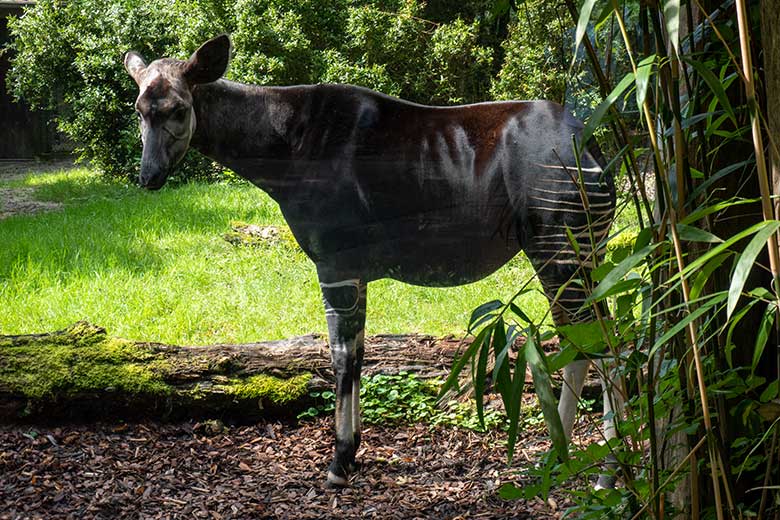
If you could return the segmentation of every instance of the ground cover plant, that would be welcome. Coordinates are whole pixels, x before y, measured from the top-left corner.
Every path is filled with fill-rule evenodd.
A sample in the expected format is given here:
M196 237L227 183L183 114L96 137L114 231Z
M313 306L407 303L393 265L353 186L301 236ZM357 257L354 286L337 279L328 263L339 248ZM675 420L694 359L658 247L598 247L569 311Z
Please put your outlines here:
M57 330L83 319L110 329L114 335L131 339L179 344L236 343L281 338L326 330L319 288L312 264L299 252L283 243L273 247L240 247L223 239L235 220L261 225L285 226L277 207L261 190L242 182L191 183L152 194L124 183L108 180L86 167L2 182L0 187L33 188L32 197L62 203L58 211L16 215L0 220L0 236L4 245L0 250L0 334L11 334ZM488 279L462 288L430 289L383 280L369 286L370 308L367 329L370 334L389 333L463 334L471 308L498 293L509 297L516 282L530 278L532 271L526 260L520 257ZM539 320L547 311L542 293L529 294L526 304Z

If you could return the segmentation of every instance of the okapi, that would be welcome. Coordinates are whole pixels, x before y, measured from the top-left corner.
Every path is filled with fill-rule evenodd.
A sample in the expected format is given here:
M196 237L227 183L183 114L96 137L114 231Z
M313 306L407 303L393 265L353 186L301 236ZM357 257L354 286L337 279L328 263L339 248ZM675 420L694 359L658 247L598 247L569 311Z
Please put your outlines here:
M585 289L568 281L586 276L595 253L591 233L597 244L605 241L616 207L614 184L595 146L575 158L571 135L581 136L582 125L557 104L545 101L490 102L450 107L423 106L352 85L328 84L281 87L247 85L221 79L230 61L230 39L224 34L205 43L187 60L159 59L148 65L138 53L128 51L123 64L141 90L135 105L139 117L143 146L139 184L153 191L163 186L169 173L191 146L266 191L277 202L299 245L316 266L324 302L333 367L336 377L335 454L326 476L330 485L346 486L360 440L359 382L363 357L367 283L385 277L423 286L454 286L483 279L524 250L539 275L557 324L593 319L584 305ZM566 367L559 409L566 437L570 439L580 392L590 361L577 361ZM605 399L605 435L614 438L609 399ZM578 239L579 252L568 242L567 229Z

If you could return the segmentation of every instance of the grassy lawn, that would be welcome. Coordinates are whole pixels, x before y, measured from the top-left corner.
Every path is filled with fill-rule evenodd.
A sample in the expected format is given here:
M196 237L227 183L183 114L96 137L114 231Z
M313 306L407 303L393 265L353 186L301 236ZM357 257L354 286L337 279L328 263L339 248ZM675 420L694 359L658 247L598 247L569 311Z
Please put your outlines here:
M31 187L37 199L64 203L62 209L53 212L13 216L0 221L0 334L14 334L57 330L81 319L106 327L111 334L137 340L185 344L260 341L326 330L314 266L303 254L284 247L236 247L223 239L233 220L263 225L284 225L278 206L258 188L242 183L192 184L153 193L107 181L86 168L30 176L21 180L7 181L1 187ZM485 280L462 287L442 289L416 287L389 280L374 281L368 288L367 333L463 333L473 307L497 297L506 301L534 272L522 255ZM534 320L546 314L547 303L539 291L524 296L519 303Z

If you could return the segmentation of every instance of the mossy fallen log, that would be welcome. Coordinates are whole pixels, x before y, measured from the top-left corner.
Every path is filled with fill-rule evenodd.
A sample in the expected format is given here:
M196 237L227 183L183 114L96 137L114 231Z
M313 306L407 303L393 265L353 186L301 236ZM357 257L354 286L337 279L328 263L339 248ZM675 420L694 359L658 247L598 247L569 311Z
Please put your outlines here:
M250 420L260 416L293 414L313 404L312 392L333 388L329 349L324 339L314 334L284 340L234 345L182 346L130 341L110 336L103 328L80 321L67 329L50 333L0 337L0 420L8 419L131 417L138 416L164 418L223 416ZM408 372L427 378L444 376L458 348L456 340L414 335L376 336L367 339L364 374Z
M55 419L90 420L115 417L168 419L218 417L249 421L265 416L293 416L316 403L311 393L332 389L334 380L327 343L321 336L309 335L282 340L246 344L183 346L131 341L110 336L105 329L85 322L79 322L64 330L41 334L0 336L0 421ZM363 375L408 373L424 378L445 377L462 346L457 338L436 338L420 335L380 335L367 338ZM598 382L588 381L584 396L598 395Z

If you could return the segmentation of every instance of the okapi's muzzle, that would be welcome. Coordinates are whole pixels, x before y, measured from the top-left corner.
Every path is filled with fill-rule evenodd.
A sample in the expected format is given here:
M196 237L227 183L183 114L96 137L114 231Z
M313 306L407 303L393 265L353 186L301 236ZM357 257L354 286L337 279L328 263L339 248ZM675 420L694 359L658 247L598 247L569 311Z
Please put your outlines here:
M164 148L154 138L154 132L146 132L144 143L139 176L139 184L144 188L151 190L158 190L164 185L168 177L170 168L169 161L165 159L166 154Z
M159 171L154 171L150 173L142 168L139 178L139 182L140 186L151 191L156 191L163 187L167 179L167 174Z

